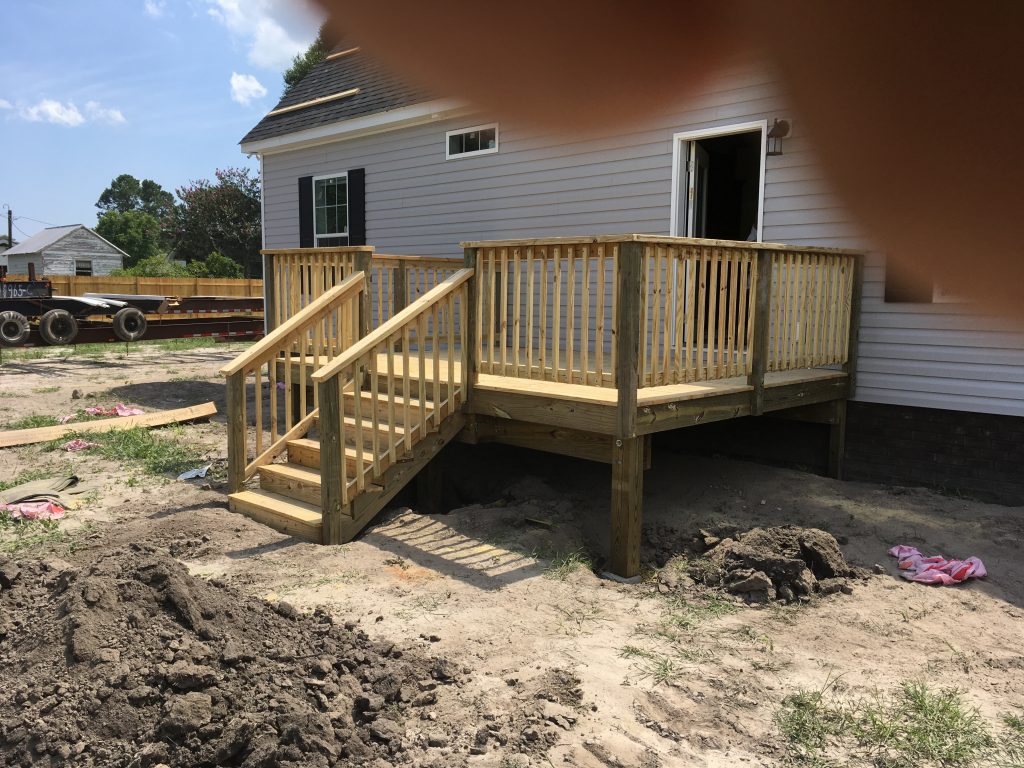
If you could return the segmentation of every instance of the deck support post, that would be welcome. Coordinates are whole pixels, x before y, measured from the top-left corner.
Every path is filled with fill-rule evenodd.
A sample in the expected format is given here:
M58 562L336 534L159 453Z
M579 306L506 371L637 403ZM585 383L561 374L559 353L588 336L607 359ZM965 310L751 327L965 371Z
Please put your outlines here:
M342 419L340 377L334 376L320 383L318 392L319 412L318 428L320 439L322 533L324 544L339 544L343 542L342 466L343 457L340 436Z
M612 453L612 489L609 569L613 573L628 579L640 573L640 551L642 524L642 507L644 444L644 437L614 438Z
M764 414L764 380L769 352L769 343L772 273L772 253L766 250L759 250L757 254L752 349L751 371L748 377L748 385L752 387L751 398L751 415L758 416Z
M441 455L439 454L432 458L416 476L416 493L417 513L433 515L443 513L443 472Z
M460 340L463 351L463 363L466 367L465 374L465 385L462 397L462 404L463 410L467 410L472 400L473 388L477 377L479 361L478 356L479 348L477 336L479 332L477 326L477 305L481 283L479 279L479 274L476 270L477 264L477 249L466 247L464 251L464 268L473 269L475 273L469 281L465 295L465 305L461 308L465 318L464 325L467 337Z
M829 430L828 476L838 480L843 480L843 468L845 448L845 442L847 407L847 400L834 400L830 405L832 410L832 417L830 421Z
M228 429L227 442L228 464L227 482L229 494L241 491L244 486L247 457L245 413L246 385L245 371L240 371L228 377L226 383L226 412ZM258 397L256 407L260 407Z
M642 291L644 256L644 243L630 241L620 244L617 269L617 311L615 332L616 356L615 383L617 390L617 422L612 451L612 494L611 503L610 570L617 575L629 578L638 574L640 569L640 541L642 526L642 498L644 455L644 437L637 437L637 398L641 336Z
M274 255L270 253L263 253L263 283L264 305L264 325L265 335L269 334L276 326L277 304L276 287L277 283L274 264Z

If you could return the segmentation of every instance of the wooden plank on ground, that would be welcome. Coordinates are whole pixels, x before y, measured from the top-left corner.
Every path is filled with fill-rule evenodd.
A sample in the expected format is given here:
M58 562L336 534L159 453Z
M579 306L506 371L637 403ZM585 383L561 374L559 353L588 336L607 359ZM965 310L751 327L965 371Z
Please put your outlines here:
M177 409L124 417L46 427L0 432L0 448L31 444L55 440L72 433L89 433L145 427L146 428L206 419L216 413L216 406L212 401L203 404Z

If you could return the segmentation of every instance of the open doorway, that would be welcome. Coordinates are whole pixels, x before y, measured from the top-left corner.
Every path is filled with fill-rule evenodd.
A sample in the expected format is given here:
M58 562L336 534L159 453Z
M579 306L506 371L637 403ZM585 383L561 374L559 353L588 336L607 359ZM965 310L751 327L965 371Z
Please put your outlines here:
M762 121L715 129L676 134L674 139L673 197L671 235L743 241L760 241L762 221L766 122Z

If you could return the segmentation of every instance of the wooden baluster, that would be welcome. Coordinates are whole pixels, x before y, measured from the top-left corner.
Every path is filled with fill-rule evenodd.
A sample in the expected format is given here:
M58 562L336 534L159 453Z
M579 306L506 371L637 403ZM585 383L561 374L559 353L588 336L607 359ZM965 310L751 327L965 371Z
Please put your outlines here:
M534 379L533 367L534 357L534 301L535 277L534 272L533 250L531 246L526 247L526 278L527 284L526 288L527 296L526 319L526 378Z
M500 372L502 376L508 376L508 283L509 279L508 258L507 248L501 247L500 252L500 320L499 324L500 348Z
M449 321L447 327L447 371L448 375L447 388L447 402L446 415L450 416L454 412L455 402L455 367L456 363L455 342L455 323L456 311L455 294L449 294L447 301L448 317ZM460 308L460 314L465 305Z
M426 317L422 313L416 320L416 328L418 363L418 397L420 405L420 435L423 439L427 433L426 388L426 361L424 343L424 339L426 332Z
M394 334L385 345L385 349L387 369L387 410L389 435L388 436L388 451L390 464L394 464L398 457L396 437L397 433L396 426L396 411L395 404L396 392L395 369L394 365L396 344L400 343L399 334Z
M488 373L495 374L495 333L497 320L496 309L498 297L497 271L495 265L495 249L491 248L488 252L488 275L489 281L487 295L489 314L489 321L487 325L487 330L489 342L487 358L488 362Z
M617 287L619 275L621 250L619 245L613 243L611 257L611 299L612 303L611 310L611 347L610 351L611 387L618 387L618 345L617 341L619 296Z
M695 312L697 300L697 281L698 277L697 260L697 252L689 247L682 247L681 252L683 260L681 266L685 267L685 290L684 345L685 356L683 382L690 382L695 379L694 340L696 332L695 319Z
M363 378L362 359L354 362L351 368L354 395L352 436L350 441L347 434L347 426L342 419L341 429L342 437L341 443L342 455L342 464L347 465L346 456L350 442L354 450L355 462L353 478L355 482L357 493L364 489L362 458L363 449L362 428L363 419L362 412L362 384ZM376 404L371 402L370 407L374 409Z
M553 264L554 276L552 313L553 317L552 334L552 343L553 381L561 380L560 354L562 342L561 315L562 291L562 278L561 253L558 246L551 246L551 253L554 260Z
M517 248L512 250L513 292L513 325L512 329L513 351L513 360L514 376L518 377L522 376L520 369L520 341L522 308L521 299L521 289L522 277L520 265L520 252Z
M747 315L747 307L751 291L748 282L748 266L751 260L752 254L745 251L740 256L738 269L739 273L739 281L737 302L738 306L736 359L734 363L734 376L747 373L748 345L748 338L746 325Z
M370 383L371 401L373 405L371 409L371 435L373 480L380 479L381 473L380 460L381 456L380 445L380 432L379 409L378 405L379 387L378 357L381 347L377 346L372 349L369 354L370 374ZM390 358L385 345L384 353Z
M726 284L728 304L726 336L726 348L727 354L723 374L726 378L737 375L735 361L737 349L738 295L742 288L739 282L739 274L738 267L741 254L731 249L727 262L728 279Z
M576 272L577 250L574 246L570 245L565 247L567 262L567 299L565 316L566 324L566 357L567 383L576 383L576 370L577 366L576 353L576 333L577 329L576 314Z
M581 361L580 365L581 383L585 385L591 385L589 350L591 333L590 324L591 283L590 260L591 262L590 246L582 244L579 248L582 263L580 312L581 316L580 325L580 351Z
M539 379L543 381L547 379L547 357L548 333L547 329L548 313L548 261L546 253L541 252L539 260L540 276L540 303L539 352Z

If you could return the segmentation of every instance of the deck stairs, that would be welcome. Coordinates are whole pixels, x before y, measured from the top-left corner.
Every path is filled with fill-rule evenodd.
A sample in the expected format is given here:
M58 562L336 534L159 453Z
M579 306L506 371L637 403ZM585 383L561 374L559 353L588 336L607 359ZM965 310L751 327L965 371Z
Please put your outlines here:
M246 472L229 495L229 508L277 530L314 543L341 543L352 539L462 430L466 422L463 412L464 387L460 362L410 343L410 331L423 330L428 322L438 323L438 306L453 308L452 296L465 287L468 274L461 274L440 285L387 322L343 350L320 369L319 408L314 407L266 452L246 466ZM332 437L324 427L326 394L324 380L334 382L332 417L342 422L331 444L341 443L334 467L336 514L328 521L322 511L330 502L332 489L325 489L325 467L331 460L321 454L324 442ZM282 351L266 353L274 371L296 368L298 357ZM316 383L303 375L304 402L312 403ZM257 396L263 425L269 418L263 393ZM300 390L293 372L288 386L294 394ZM308 323L315 323L316 307L307 312ZM235 367L233 375L246 376L246 369ZM244 410L241 418L251 426L254 413L246 420ZM345 295L340 289L335 303L342 301Z
M435 393L433 382L426 382L421 398L418 379L404 381L400 371L391 376L378 363L379 389L376 399L365 383L357 392L353 387L342 393L347 437L344 449L348 490L352 499L343 526L345 540L351 539L461 430L465 419L460 412L443 413L447 398L447 384L441 383ZM323 543L321 500L321 446L319 430L319 413L314 412L308 433L286 441L286 450L278 459L257 469L258 488L248 488L229 495L229 507L277 530L316 543ZM360 467L376 462L383 474L376 482L367 483L360 494L355 476ZM388 448L388 437L393 434L401 441L393 457ZM357 445L353 435L362 433L361 444ZM353 429L361 422L362 430Z

